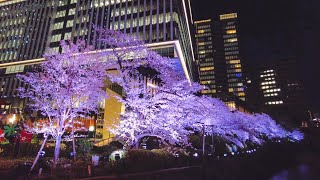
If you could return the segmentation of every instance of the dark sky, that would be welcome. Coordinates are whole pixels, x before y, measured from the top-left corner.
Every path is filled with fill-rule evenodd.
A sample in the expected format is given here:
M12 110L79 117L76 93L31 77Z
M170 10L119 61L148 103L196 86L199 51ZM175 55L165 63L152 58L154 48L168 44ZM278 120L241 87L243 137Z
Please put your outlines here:
M249 66L254 67L261 63L266 63L269 61L284 58L296 58L299 62L300 71L296 73L300 73L304 83L306 99L313 110L320 112L320 1L316 0L309 0L305 1L301 0L191 0L194 18L196 20L210 18L216 18L220 13L238 12L240 19L241 40L242 44L243 54L245 60Z

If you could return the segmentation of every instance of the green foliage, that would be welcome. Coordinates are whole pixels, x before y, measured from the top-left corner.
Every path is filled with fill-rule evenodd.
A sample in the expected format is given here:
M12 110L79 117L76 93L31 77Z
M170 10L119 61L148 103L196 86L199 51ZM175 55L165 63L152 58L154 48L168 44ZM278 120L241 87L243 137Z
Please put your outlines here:
M81 158L87 159L91 159L90 158L92 152L93 146L92 142L88 141L90 140L84 139L77 139L76 142L76 146L77 156Z
M4 132L6 136L12 136L16 134L16 129L14 125L12 125L6 126L8 125L4 126Z
M0 142L0 145L6 145L11 143L6 139L3 140L5 141Z
M30 156L35 157L39 151L40 145L36 144L28 143L20 143L19 146L18 157L23 157ZM13 153L15 148L15 144L0 144L0 156L2 157L6 157L13 156Z
M201 148L201 144L202 144L200 135L196 135L194 134L189 137L189 141L192 145L192 147L199 149Z
M13 170L19 166L20 165L26 162L33 162L34 158L34 157L12 158L5 158L1 157L0 160L0 170L8 169ZM1 179L6 179L2 177Z
M47 143L43 150L44 152L45 150L46 155L45 153L45 157L53 157L54 153L54 148L55 150L54 144L51 144ZM66 157L70 154L67 153L69 153L66 149L65 147L67 147L63 144L61 144L60 151L60 157Z
M14 144L1 144L0 147L0 156L3 157L8 157L12 155L13 155L14 149Z
M35 157L37 154L40 148L40 145L39 144L25 143L20 143L19 145L19 149L18 156L30 156Z
M39 144L38 134L37 136L37 134L33 134L31 141L32 144Z
M184 154L183 153L177 157L176 157L166 150L164 149L158 149L150 151L151 150L144 150L138 149L140 150L129 150L127 153L126 157L117 161L110 161L107 165L107 170L117 173L128 173L133 172L150 171L164 169L175 167L184 166L188 165L188 157Z

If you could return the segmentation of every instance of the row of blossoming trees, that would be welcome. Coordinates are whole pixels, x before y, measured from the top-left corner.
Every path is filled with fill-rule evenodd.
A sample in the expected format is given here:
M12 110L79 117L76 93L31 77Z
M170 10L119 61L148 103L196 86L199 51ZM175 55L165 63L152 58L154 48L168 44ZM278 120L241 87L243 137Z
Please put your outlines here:
M146 47L142 41L118 32L100 29L98 31L101 35L101 41L106 50L102 51L93 51L92 47L86 46L84 41L73 43L69 41L61 41L62 53L50 51L44 55L46 61L40 65L39 70L18 76L22 81L28 84L27 88L20 89L22 98L29 98L31 107L46 116L49 120L39 128L30 128L30 131L46 134L40 152L49 136L55 139L54 161L59 159L60 145L63 135L71 126L73 134L75 130L73 120L78 117L84 116L97 111L99 105L107 96L104 83L106 78L123 87L125 93L123 97L119 99L126 107L125 113L121 118L120 124L110 128L118 137L125 141L127 145L132 147L137 144L142 137L153 136L160 138L163 142L172 145L189 146L188 137L196 131L200 131L203 124L213 126L213 133L241 147L247 140L261 145L264 141L263 137L274 138L290 138L294 140L300 140L303 136L298 131L290 132L278 125L268 116L264 114L247 114L239 112L231 112L227 106L219 100L211 97L196 95L203 87L198 84L186 80L182 72L177 71L177 68L171 59L165 58Z

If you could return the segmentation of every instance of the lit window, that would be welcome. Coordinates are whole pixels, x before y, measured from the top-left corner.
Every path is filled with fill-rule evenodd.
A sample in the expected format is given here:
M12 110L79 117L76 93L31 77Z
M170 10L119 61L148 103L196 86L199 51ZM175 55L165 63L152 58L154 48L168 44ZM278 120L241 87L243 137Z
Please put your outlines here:
M64 17L66 15L66 11L59 11L58 13L57 11L55 18Z
M201 93L203 94L207 94L216 93L216 90L214 89L210 90L202 90Z
M232 64L236 64L240 63L240 60L229 60L231 61L227 61L227 63Z
M214 70L214 67L204 67L200 68L200 71L207 71Z
M10 74L24 72L24 65L18 65L14 66L10 66L6 68L6 70L5 74Z
M200 81L200 84L204 85L205 84L210 84L214 81L207 80L209 81Z
M72 20L68 20L67 22L67 26L65 27L69 28L67 27L72 27L74 25L74 21Z
M69 9L68 15L74 15L75 13L75 8L71 8L73 9Z
M239 40L236 38L229 38L231 39L226 39L225 42L237 42Z
M237 18L237 13L230 13L228 14L224 14L220 15L220 20L228 19Z
M226 34L235 34L236 32L236 30L234 29L230 29L232 30L228 30L227 29Z

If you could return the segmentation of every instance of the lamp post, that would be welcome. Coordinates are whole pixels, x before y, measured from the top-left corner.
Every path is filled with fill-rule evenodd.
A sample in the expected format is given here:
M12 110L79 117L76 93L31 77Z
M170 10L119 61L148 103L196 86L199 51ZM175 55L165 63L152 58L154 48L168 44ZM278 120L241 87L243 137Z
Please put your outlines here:
M203 133L202 137L203 135L202 142L202 154L204 159L205 155L205 140L206 134L205 129L206 131L206 126L211 127L211 137L212 145L211 143L212 153L212 157L214 154L214 125L207 125L203 123L198 123L202 125L202 135Z
M14 124L14 123L16 119L16 115L14 113L13 115L10 119L9 117L9 123Z
M211 127L211 131L212 131L211 135L212 139L212 146L211 144L212 152L212 156L214 156L214 138L213 134L214 129L214 125L207 125L203 123L198 123L202 125L202 132L203 136L202 141L202 159L203 157L202 162L202 179L206 180L206 170L205 153L205 140L206 134L205 129L206 131L206 126L207 126Z
M95 129L95 126L90 126L89 129L90 135L91 133L94 139L94 143L95 141L95 131L94 133Z

